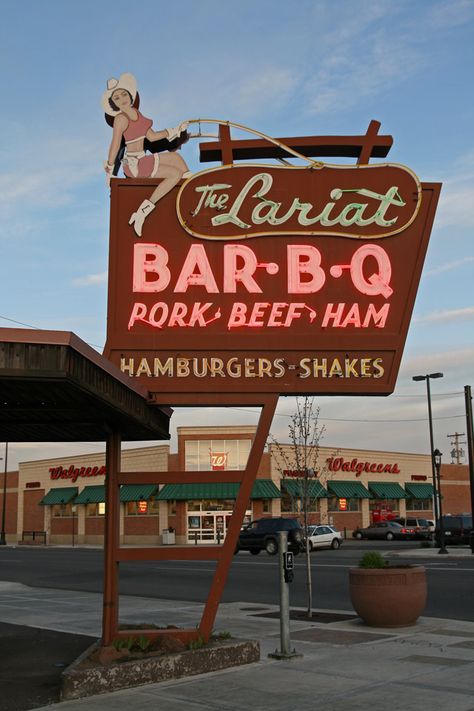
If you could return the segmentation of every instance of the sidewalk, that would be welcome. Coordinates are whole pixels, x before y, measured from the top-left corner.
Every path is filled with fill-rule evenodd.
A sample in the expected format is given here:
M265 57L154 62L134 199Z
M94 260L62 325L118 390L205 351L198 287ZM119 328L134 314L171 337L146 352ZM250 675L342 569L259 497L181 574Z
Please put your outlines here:
M394 707L407 711L438 707L442 703L452 711L474 711L474 622L423 617L414 627L394 630L368 628L355 618L326 623L301 620L291 622L291 643L303 657L287 661L270 660L267 655L279 647L279 619L260 616L278 610L275 606L238 603L221 604L215 630L229 632L234 636L259 639L261 644L261 661L256 664L160 684L155 684L85 699L40 707L42 711L119 711L123 709L138 709L148 705L167 711L240 711L244 709L282 711L310 709L320 706L326 711L365 711L371 707L381 711L393 711ZM102 598L99 594L26 587L20 584L0 582L0 621L69 634L77 643L77 635L99 636ZM120 621L193 626L200 616L201 605L193 602L161 600L136 597L121 597ZM19 664L30 664L30 660L21 656Z

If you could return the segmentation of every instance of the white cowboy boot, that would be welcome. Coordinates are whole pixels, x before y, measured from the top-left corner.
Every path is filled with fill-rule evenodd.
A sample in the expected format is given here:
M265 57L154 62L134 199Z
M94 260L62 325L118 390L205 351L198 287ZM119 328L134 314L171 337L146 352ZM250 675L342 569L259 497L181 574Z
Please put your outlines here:
M129 221L129 225L133 225L136 233L138 237L142 237L142 228L145 220L148 215L155 209L155 205L149 200L144 200L139 207L137 211L132 214Z

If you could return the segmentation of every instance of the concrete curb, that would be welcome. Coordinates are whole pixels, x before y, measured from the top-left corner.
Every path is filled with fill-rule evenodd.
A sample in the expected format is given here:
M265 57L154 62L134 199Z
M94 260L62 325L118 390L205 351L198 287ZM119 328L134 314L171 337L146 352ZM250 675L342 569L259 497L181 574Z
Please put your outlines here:
M63 672L61 682L61 701L76 699L102 694L147 684L173 680L188 676L192 676L260 661L260 645L257 640L217 640L200 649L114 663L81 669L81 663L98 647L98 641L90 647L71 665Z

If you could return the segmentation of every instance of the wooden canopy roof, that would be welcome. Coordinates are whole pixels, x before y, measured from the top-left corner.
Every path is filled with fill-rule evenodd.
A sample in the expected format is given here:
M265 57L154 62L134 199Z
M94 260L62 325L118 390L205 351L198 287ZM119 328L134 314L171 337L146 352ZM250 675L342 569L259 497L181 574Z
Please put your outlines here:
M112 429L119 432L123 440L169 439L169 421L172 409L149 404L147 390L140 384L136 383L71 332L18 329L0 329L0 442L104 441Z

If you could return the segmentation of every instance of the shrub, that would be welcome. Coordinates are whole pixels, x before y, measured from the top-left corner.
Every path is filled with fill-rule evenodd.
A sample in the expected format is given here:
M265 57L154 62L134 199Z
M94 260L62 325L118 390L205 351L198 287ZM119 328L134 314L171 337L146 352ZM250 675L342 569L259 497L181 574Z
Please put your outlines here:
M387 567L387 562L379 552L375 551L367 551L362 557L359 562L359 568L365 568L378 569Z

